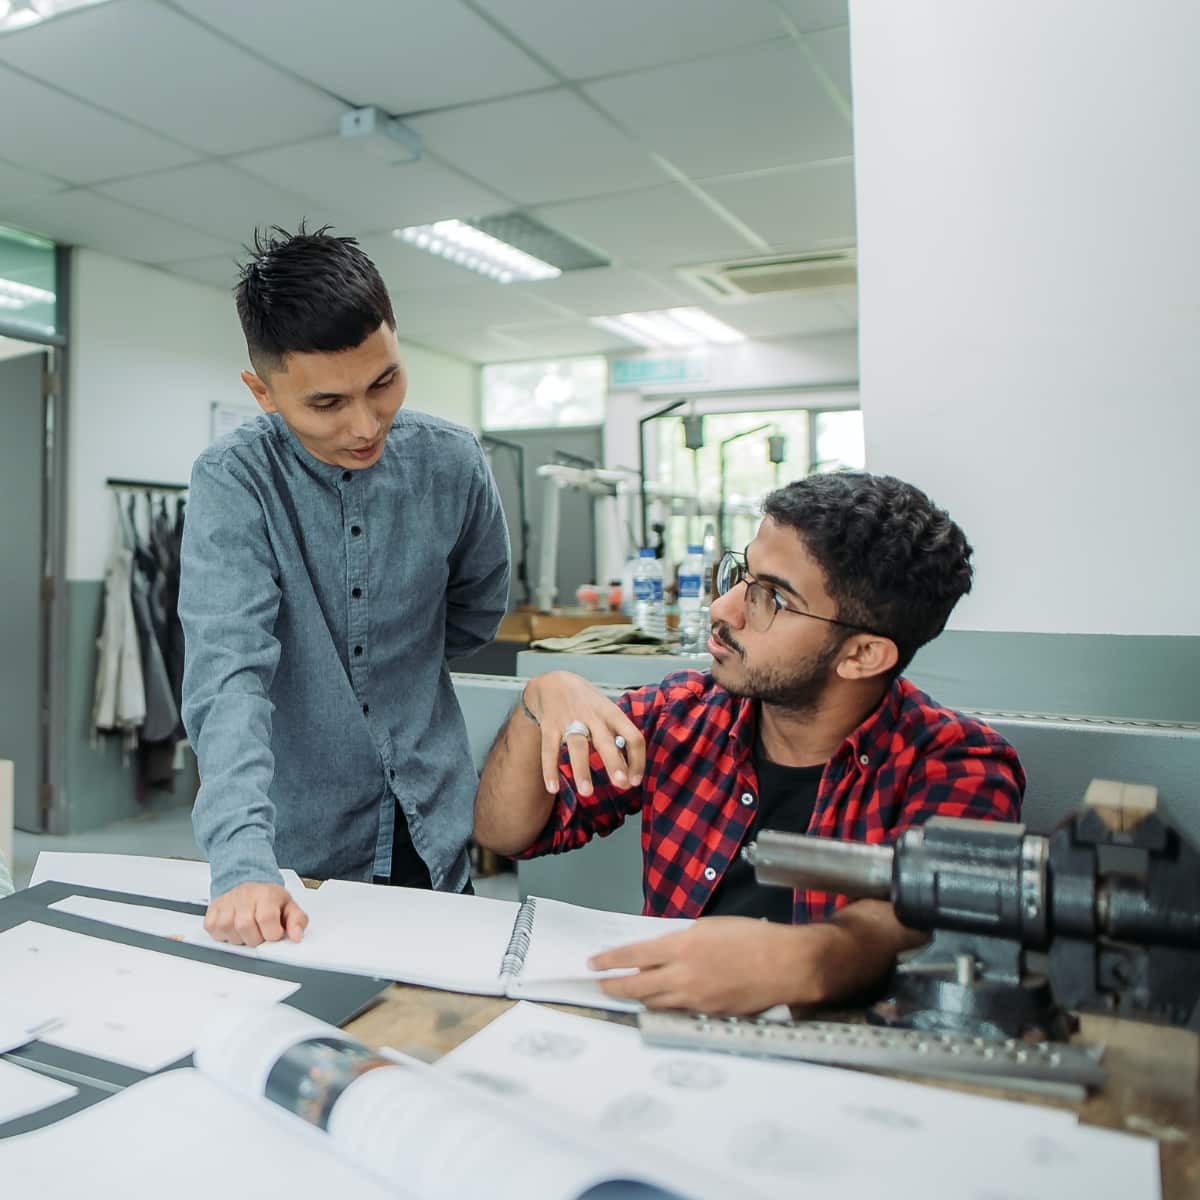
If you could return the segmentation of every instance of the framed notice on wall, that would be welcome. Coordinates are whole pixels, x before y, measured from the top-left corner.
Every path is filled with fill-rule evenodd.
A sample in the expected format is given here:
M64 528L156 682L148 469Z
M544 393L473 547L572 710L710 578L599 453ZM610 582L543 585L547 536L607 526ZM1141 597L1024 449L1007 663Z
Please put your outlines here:
M258 408L248 404L234 404L213 402L211 413L211 441L215 441L245 423L253 420L261 412Z

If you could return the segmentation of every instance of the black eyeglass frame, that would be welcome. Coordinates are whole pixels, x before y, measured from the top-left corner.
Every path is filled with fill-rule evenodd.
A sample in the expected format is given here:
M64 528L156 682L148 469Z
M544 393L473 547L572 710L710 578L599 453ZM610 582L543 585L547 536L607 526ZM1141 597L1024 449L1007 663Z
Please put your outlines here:
M746 553L726 550L720 558L713 578L714 589L718 595L724 595L740 584L746 582L747 592L745 603L748 615L751 608L750 589L757 589L768 596L772 604L771 616L767 623L759 632L767 632L773 624L776 616L781 611L803 616L829 624L878 637L890 639L889 635L863 626L816 614L790 606L780 595L778 590L757 580L747 568Z

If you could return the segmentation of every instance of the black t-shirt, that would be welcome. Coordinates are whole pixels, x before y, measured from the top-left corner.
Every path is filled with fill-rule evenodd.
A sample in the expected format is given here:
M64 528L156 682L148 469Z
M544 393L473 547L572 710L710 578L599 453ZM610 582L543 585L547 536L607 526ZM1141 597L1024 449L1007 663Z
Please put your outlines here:
M807 832L825 765L792 768L768 760L760 738L756 738L753 755L758 781L758 811L743 843L753 839L760 830L768 829L801 834ZM790 888L761 885L756 882L753 869L741 858L740 851L731 863L703 911L705 915L726 915L762 918L791 925L793 919L793 892Z

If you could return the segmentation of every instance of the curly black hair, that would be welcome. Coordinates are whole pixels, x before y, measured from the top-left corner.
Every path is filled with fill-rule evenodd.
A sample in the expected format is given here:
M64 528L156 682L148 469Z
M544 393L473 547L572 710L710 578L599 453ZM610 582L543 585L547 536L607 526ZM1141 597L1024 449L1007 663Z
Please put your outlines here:
M253 245L244 247L249 257L240 267L240 277L235 289L236 304L251 361L260 377L281 367L287 353L336 352L355 348L384 323L394 330L396 324L391 302L379 272L354 238L334 236L327 225L309 233L303 221L294 234L278 226L255 231Z
M896 674L906 667L919 648L941 633L957 601L970 591L972 581L971 548L961 528L919 488L893 477L853 471L813 475L771 492L763 503L766 517L795 530L824 573L827 590L837 606L838 620L887 634L900 651Z

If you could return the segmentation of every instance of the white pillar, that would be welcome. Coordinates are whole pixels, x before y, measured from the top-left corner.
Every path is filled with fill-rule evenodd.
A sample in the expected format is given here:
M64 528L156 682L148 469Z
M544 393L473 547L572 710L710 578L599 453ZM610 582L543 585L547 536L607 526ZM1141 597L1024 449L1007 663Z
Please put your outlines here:
M976 547L977 587L955 616L960 629L1200 635L1200 540L1193 531L1200 506L1200 87L1200 3L1182 0L851 0L860 271L860 371L869 467L918 482L958 518Z

